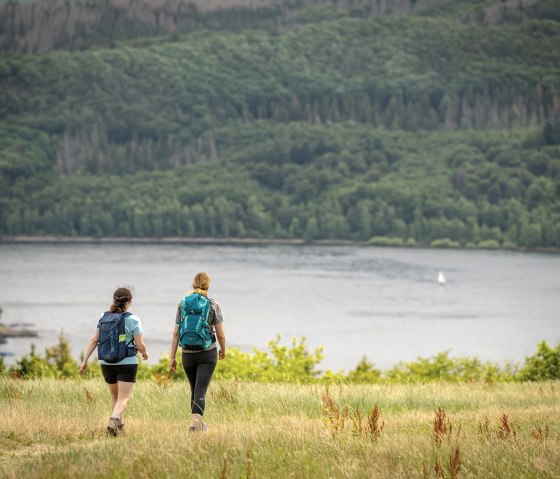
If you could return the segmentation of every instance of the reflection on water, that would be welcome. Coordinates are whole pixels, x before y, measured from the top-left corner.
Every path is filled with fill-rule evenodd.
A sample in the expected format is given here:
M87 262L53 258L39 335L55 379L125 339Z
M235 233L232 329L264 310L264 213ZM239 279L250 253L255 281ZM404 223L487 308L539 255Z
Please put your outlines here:
M77 358L93 331L99 314L109 306L113 290L119 285L130 284L136 289L132 311L142 318L146 340L154 361L168 349L177 303L189 287L192 276L199 271L208 271L212 278L211 294L222 306L228 343L246 350L265 347L279 333L286 341L293 337L305 336L311 348L325 346L323 368L346 369L354 367L364 354L379 367L386 368L397 362L448 350L454 355L477 355L483 359L519 361L534 352L538 341L543 339L555 344L560 338L560 256L518 253L381 248L348 246L239 246L128 244L31 245L1 244L0 249L0 302L4 323L32 323L42 336L32 339L40 349L53 344L61 329L71 341ZM0 352L12 352L18 357L29 351L30 339L14 339L0 346ZM440 286L437 282L438 271L444 271L448 284Z

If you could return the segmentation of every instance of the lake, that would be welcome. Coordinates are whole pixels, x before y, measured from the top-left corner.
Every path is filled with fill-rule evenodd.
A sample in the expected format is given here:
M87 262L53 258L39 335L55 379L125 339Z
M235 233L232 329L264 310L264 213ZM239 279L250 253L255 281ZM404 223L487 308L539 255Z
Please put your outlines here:
M31 323L41 337L14 339L0 346L0 351L15 354L5 359L8 364L28 352L32 341L42 353L45 346L54 345L61 330L70 340L76 357L84 350L100 313L109 307L114 289L121 285L134 285L133 312L141 317L145 339L154 362L169 349L177 303L189 289L192 277L199 271L207 271L213 280L210 293L221 305L228 344L250 352L254 346L262 349L280 333L284 344L290 343L291 338L305 336L311 349L323 345L325 358L320 369L352 369L364 355L378 367L385 369L397 363L450 350L453 356L468 355L503 363L510 360L518 362L534 352L540 339L555 345L560 339L560 256L533 253L451 250L383 248L362 246L226 245L166 244L5 244L0 244L0 303L3 324ZM441 287L437 281L439 270L444 273L448 283Z

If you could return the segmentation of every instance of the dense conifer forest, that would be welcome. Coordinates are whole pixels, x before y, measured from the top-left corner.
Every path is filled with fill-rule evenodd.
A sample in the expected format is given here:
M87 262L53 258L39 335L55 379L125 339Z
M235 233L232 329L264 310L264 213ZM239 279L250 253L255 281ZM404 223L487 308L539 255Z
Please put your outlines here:
M523 1L329 0L154 2L51 1L0 2L0 235L45 235L111 237L184 237L358 240L379 244L490 247L560 247L560 0Z

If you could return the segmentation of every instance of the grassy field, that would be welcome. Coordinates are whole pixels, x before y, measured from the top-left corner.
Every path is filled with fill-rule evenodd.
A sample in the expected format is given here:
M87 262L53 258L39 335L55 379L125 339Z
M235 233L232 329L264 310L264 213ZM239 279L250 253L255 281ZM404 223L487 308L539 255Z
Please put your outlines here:
M461 384L332 386L214 382L208 394L206 420L211 428L208 434L188 434L187 384L144 381L137 384L126 416L127 432L116 438L107 436L104 431L109 409L109 394L101 379L85 381L17 381L4 378L0 380L0 477L15 478L54 477L226 477L415 478L439 477L476 478L551 478L560 476L560 382L491 385ZM377 403L379 416L371 412Z

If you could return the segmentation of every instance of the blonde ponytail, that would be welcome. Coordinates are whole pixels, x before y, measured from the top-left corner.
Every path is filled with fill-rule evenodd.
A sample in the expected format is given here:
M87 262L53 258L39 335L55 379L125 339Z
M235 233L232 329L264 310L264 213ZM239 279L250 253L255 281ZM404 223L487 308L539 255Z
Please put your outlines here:
M208 274L204 272L200 272L195 275L192 283L193 291L190 293L198 293L204 296L207 296L210 285L210 278Z

